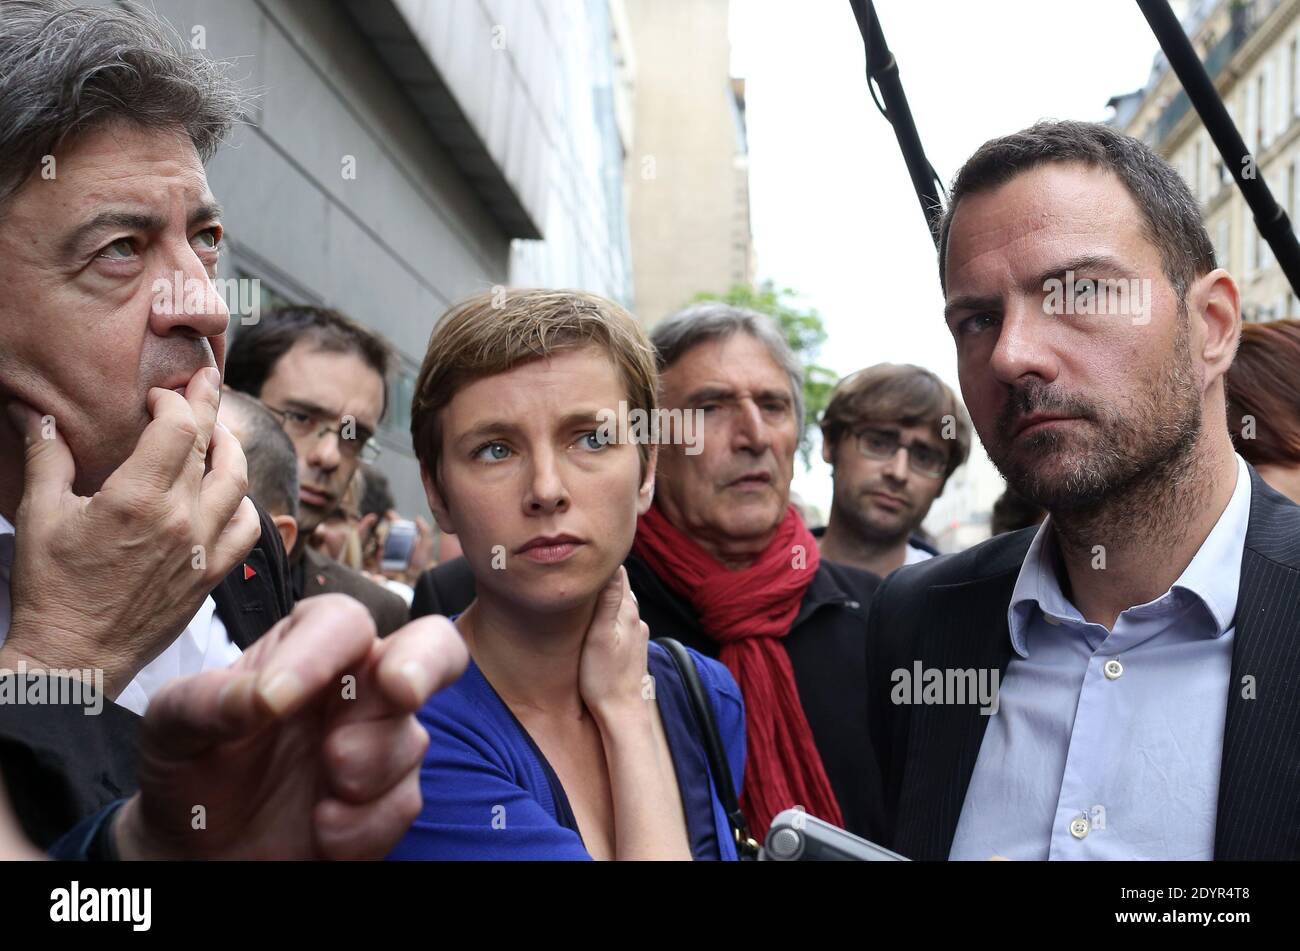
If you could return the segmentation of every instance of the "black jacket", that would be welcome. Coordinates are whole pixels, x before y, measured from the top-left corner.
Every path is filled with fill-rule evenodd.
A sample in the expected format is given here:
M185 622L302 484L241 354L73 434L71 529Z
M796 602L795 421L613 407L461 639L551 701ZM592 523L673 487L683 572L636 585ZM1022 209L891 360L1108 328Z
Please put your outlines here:
M930 542L919 534L915 533L908 537L908 544L921 550L933 556L937 556L942 553ZM809 529L814 537L819 539L823 538L826 532L827 526L824 525Z
M421 573L414 586L414 595L410 613L412 619L429 615L453 616L465 610L476 596L475 579L466 559L462 556L447 561Z
M879 771L867 728L864 655L867 607L880 580L868 572L822 560L789 634L782 641L789 654L801 703L848 830L873 840L884 830ZM654 637L670 636L710 657L717 657L720 647L703 632L690 605L661 581L640 558L632 554L624 561L641 615ZM416 583L412 617L433 614L451 615L465 609L474 598L474 579L464 558L459 558L424 573Z
M29 838L40 848L45 848L84 817L135 790L135 741L140 717L128 710L106 700L100 715L86 715L82 706L45 703L40 706L0 704L0 769L17 816ZM212 592L218 614L234 644L245 649L292 609L287 562L278 531L260 507L261 538L253 549Z
M890 702L892 670L910 670L918 659L925 668L1005 669L1012 656L1006 615L1014 585L1037 526L995 537L967 551L900 569L883 582L872 608L868 631L869 723L883 774L887 830L883 843L912 859L947 859L988 721L975 704L895 705ZM1215 859L1300 860L1300 508L1268 487L1251 467L1252 497L1240 579L1220 779L1215 844ZM1239 686L1248 673L1261 683L1257 698L1245 699Z
M320 552L308 547L303 550L302 555L290 568L290 578L296 600L331 592L345 594L361 602L373 617L379 637L386 637L404 625L408 619L408 607L402 597L368 578L363 574L340 563Z

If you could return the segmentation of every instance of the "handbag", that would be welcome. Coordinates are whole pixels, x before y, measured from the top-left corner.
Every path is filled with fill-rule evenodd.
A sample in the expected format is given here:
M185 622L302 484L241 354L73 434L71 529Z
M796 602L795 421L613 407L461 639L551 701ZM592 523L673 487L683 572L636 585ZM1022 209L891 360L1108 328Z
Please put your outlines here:
M734 782L711 705L695 664L686 648L676 640L665 636L654 639L670 656L684 685L720 800L731 827L739 860L756 860L760 853L759 843L751 836L739 804Z

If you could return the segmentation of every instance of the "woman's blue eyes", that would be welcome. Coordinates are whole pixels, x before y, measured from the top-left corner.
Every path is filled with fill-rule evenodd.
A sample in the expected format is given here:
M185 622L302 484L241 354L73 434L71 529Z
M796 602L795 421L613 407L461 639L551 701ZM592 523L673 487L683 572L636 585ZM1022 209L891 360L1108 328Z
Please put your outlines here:
M486 461L499 461L507 457L509 450L503 443L495 442L486 444L475 451L474 457Z
M500 442L490 442L481 446L473 452L473 458L489 462L498 462L508 458L511 453L510 447ZM605 448L607 444L598 429L582 434L574 444L592 452L598 451Z

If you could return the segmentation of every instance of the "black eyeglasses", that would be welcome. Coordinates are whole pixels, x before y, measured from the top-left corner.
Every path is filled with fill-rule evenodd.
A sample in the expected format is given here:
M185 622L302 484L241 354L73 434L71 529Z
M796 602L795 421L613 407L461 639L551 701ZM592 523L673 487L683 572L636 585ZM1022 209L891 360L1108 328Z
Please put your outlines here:
M931 478L941 478L947 473L948 453L918 441L903 443L897 430L866 428L855 433L858 450L863 456L879 461L892 460L900 448L906 449L909 468L919 475Z
M369 464L375 463L381 455L381 449L372 439L373 434L364 428L356 426L354 421L338 426L316 414L294 409L273 407L268 405L267 409L278 418L286 433L296 439L310 438L319 440L332 433L337 437L340 455Z

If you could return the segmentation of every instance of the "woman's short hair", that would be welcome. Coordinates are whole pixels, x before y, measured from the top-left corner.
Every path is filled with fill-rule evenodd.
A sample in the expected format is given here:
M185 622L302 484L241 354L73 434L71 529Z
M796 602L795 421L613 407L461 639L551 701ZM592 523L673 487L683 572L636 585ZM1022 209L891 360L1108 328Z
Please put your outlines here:
M1252 465L1300 466L1300 320L1288 319L1243 326L1238 352L1226 376L1229 426L1237 450Z
M854 372L837 383L820 421L824 441L834 454L842 437L867 422L895 423L908 427L928 426L949 450L945 481L968 457L971 446L971 427L965 410L956 394L933 372L915 365L882 363Z
M622 377L629 411L640 410L649 415L656 410L657 375L654 352L637 320L617 303L583 291L523 289L497 293L483 293L456 304L441 318L432 333L416 384L411 411L411 432L416 456L435 484L442 443L440 412L466 384L499 374L529 361L592 345L604 350ZM639 444L643 476L649 459L650 445Z

